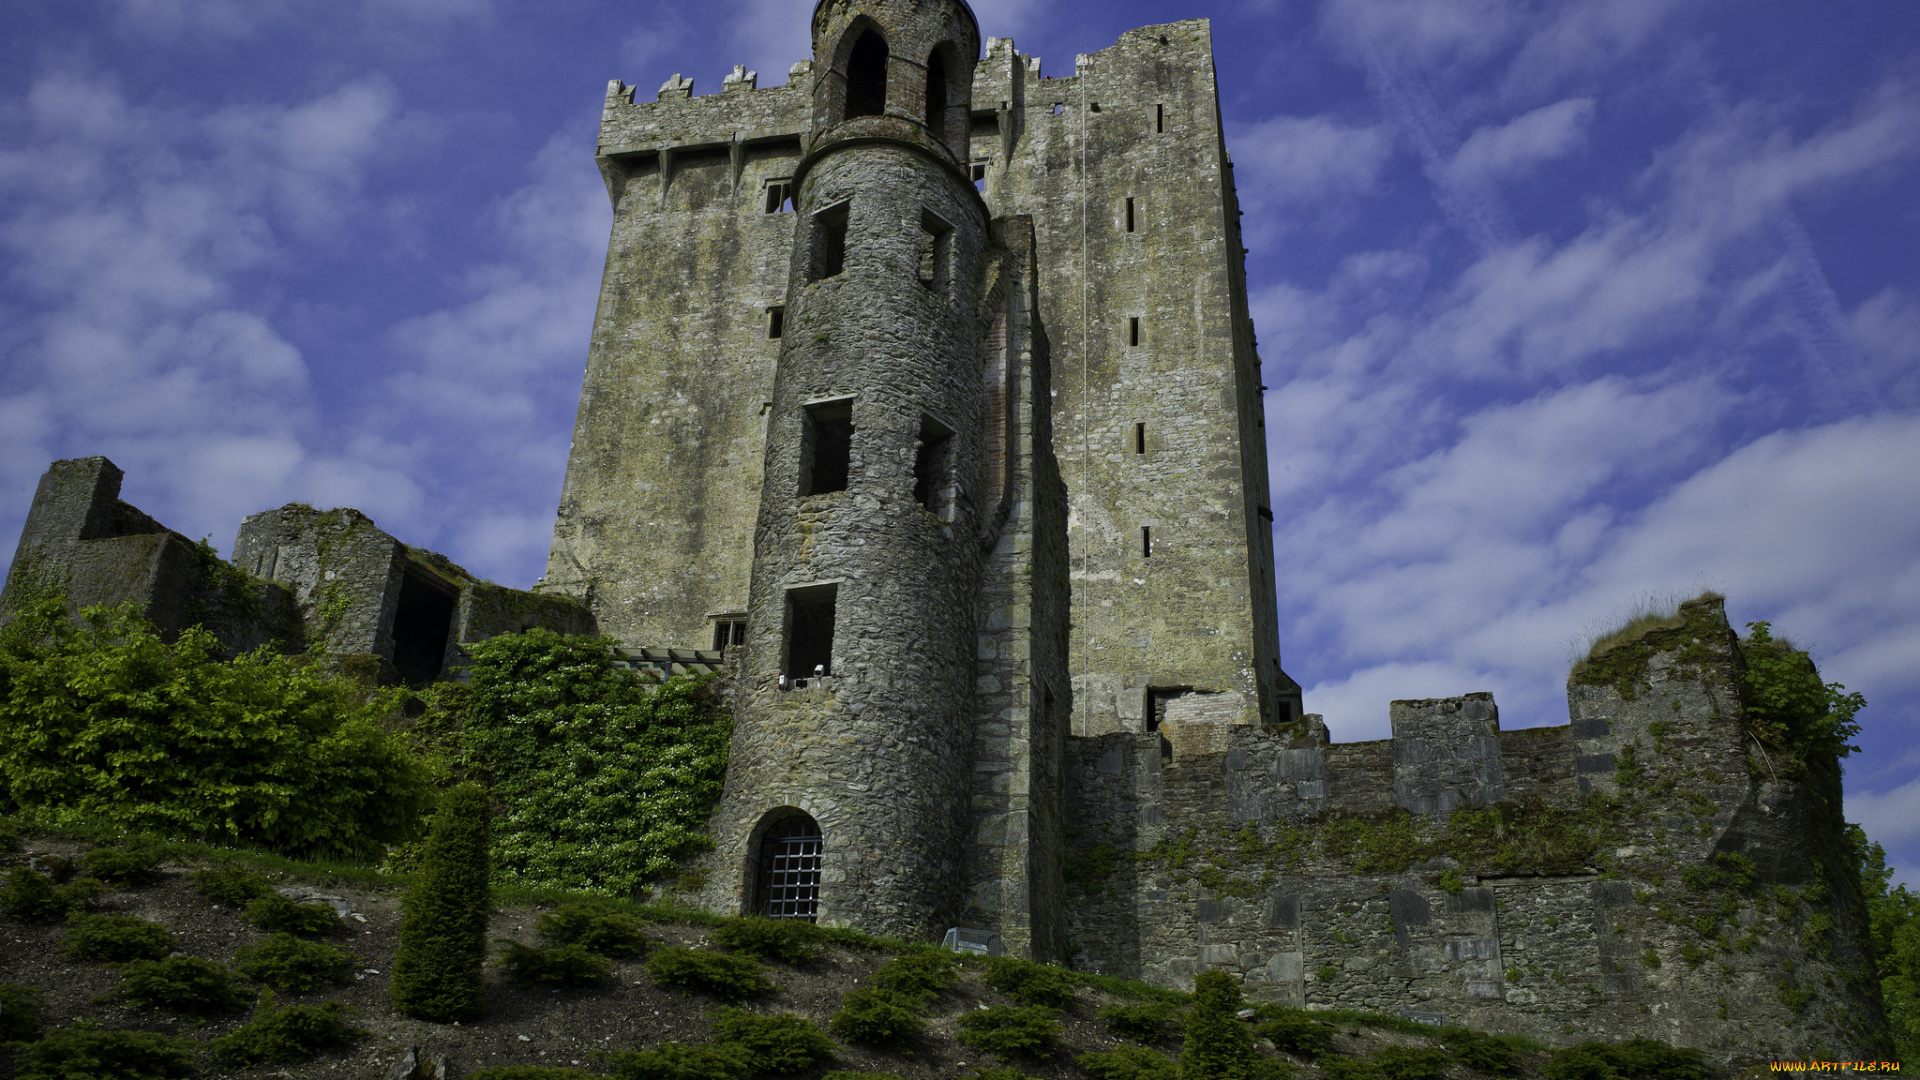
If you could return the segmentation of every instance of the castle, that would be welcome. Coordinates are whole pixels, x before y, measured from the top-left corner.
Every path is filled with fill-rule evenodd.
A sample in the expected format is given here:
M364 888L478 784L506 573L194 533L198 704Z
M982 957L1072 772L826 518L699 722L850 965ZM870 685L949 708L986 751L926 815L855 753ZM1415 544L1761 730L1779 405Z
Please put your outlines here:
M991 949L1184 987L1206 966L1234 970L1250 997L1310 1007L1365 1007L1564 1042L1645 1035L1733 1055L1843 1053L1875 1045L1880 1024L1860 898L1847 873L1834 762L1773 763L1742 727L1741 649L1714 597L1574 673L1568 726L1503 732L1490 695L1392 703L1392 740L1334 745L1280 664L1259 360L1247 310L1240 227L1204 19L1134 30L1056 79L1006 39L985 39L963 0L821 0L812 17L813 56L768 90L741 67L706 97L676 74L650 102L610 83L596 156L615 210L612 238L546 578L530 593L499 588L384 534L358 513L291 506L247 519L228 568L117 499L119 471L102 458L57 462L42 481L12 575L57 573L76 602L138 596L164 626L209 620L234 644L296 636L363 657L387 678L429 679L460 663L464 643L537 625L621 638L621 662L662 672L727 669L737 728L709 856L680 879L681 893L713 911L804 918L926 940L953 929Z

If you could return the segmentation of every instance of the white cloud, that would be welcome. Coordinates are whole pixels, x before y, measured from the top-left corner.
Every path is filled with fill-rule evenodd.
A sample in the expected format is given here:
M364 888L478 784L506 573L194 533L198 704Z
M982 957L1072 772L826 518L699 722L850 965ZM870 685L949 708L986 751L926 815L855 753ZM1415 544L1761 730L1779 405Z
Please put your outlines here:
M1553 7L1545 13L1545 22L1529 33L1511 61L1504 80L1509 94L1536 94L1573 80L1588 80L1606 68L1642 50L1664 23L1685 6L1686 0L1583 0Z
M1584 145L1586 128L1595 110L1592 98L1567 99L1530 111L1498 127L1484 127L1471 134L1441 171L1444 182L1457 185L1478 185L1497 182L1524 173L1543 162L1567 155Z
M1382 127L1348 125L1332 117L1279 116L1233 129L1232 144L1239 194L1248 211L1250 232L1261 233L1283 222L1301 220L1303 207L1325 202L1343 202L1366 194L1374 188L1392 150L1392 139Z
M1874 792L1850 785L1845 794L1845 818L1861 825L1871 839L1887 846L1905 845L1920 840L1920 778L1891 789ZM1908 866L1906 880L1913 881L1915 868Z
M1322 11L1322 25L1336 40L1364 54L1378 56L1393 64L1443 65L1484 57L1505 45L1508 36L1520 28L1522 8L1495 0L1332 0Z

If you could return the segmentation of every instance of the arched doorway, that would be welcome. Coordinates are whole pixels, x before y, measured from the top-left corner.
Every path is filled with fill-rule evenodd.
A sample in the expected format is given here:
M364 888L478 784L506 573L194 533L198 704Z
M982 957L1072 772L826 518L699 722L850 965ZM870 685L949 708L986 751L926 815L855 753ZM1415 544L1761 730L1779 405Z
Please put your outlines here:
M823 849L823 836L817 823L805 813L794 812L774 822L765 830L758 855L758 876L753 913L771 918L815 921L818 905Z

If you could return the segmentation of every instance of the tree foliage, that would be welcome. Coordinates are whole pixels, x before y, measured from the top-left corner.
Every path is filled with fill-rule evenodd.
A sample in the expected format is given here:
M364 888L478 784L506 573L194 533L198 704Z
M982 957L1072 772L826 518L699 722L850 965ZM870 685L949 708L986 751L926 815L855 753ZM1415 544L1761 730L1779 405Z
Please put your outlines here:
M318 667L263 649L226 662L217 658L217 640L197 625L167 644L134 605L85 608L75 623L56 595L30 604L0 634L0 801L55 825L70 821L116 825L123 829L260 845L289 854L368 856L410 833L431 796L433 767L381 722L394 708L394 697L327 676Z
M404 1014L429 1021L444 1022L476 1016L486 1008L482 982L486 953L486 933L492 906L489 865L491 817L487 793L476 785L464 784L446 792L436 813L421 872L405 897L391 990L396 1009Z
M1767 621L1748 622L1750 636L1742 641L1744 717L1749 731L1763 745L1802 761L1829 754L1843 758L1859 749L1850 742L1861 731L1855 716L1867 703L1859 692L1847 693L1842 683L1823 684L1809 655L1773 638Z
M1848 838L1854 851L1869 914L1869 933L1896 1058L1906 1061L1920 1060L1920 897L1904 885L1892 886L1893 869L1887 865L1883 845L1869 841L1858 825L1848 825Z
M705 678L677 677L661 683L615 667L607 639L536 629L471 645L470 683L436 685L431 725L444 729L469 776L488 785L505 812L497 824L496 872L503 880L616 894L630 892L649 878L672 870L679 858L710 846L703 827L723 784L732 723Z

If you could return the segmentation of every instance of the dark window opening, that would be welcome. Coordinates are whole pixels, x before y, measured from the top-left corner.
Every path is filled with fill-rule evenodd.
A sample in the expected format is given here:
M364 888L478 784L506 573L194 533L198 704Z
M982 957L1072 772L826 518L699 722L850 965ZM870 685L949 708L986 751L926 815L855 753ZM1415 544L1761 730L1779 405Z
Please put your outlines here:
M804 680L831 674L837 586L827 584L788 591L789 625L785 674L789 680Z
M1133 347L1139 346L1141 341L1141 320L1137 317L1130 317L1128 321L1128 346Z
M1100 105L1096 102L1089 105L1090 112L1097 113L1101 111Z
M917 442L914 472L914 499L920 506L946 520L952 520L952 484L954 443L951 430L929 417L923 417Z
M984 194L986 189L987 170L988 166L986 162L976 162L971 165L970 177L977 191Z
M929 55L927 63L926 103L928 127L938 141L945 142L947 101L947 80L944 62L938 48Z
M403 575L392 632L394 648L393 663L399 675L407 684L417 686L432 682L441 674L458 597L447 587L409 568Z
M949 224L930 212L922 210L918 273L921 284L936 291L944 289L948 281L952 228Z
M1136 230L1136 209L1134 197L1127 197L1125 201L1125 231L1133 234Z
M1134 426L1134 451L1135 455L1144 454L1146 449L1146 424L1138 421Z
M773 214L792 211L794 207L793 198L793 186L789 180L782 179L767 182L764 213Z
M746 623L743 618L717 619L714 625L713 643L712 648L716 650L722 650L731 646L740 646L745 644Z
M1155 109L1155 133L1164 133L1164 105L1156 104Z
M816 495L846 490L849 481L852 432L851 401L841 400L807 407L805 411L802 456L801 496Z
M784 322L784 305L767 308L768 321L767 328L767 338L772 339L778 339L783 336Z
M846 103L845 118L884 114L886 102L886 87L889 50L886 41L872 30L866 30L857 40L849 56L846 78Z
M807 815L796 815L779 822L767 831L759 852L758 913L774 919L801 919L812 923L816 917L821 876L823 837L816 822Z
M1274 522L1274 512L1268 507L1263 505L1257 507L1258 516L1269 523Z
M838 275L844 271L850 202L843 202L814 214L812 219L811 280L820 280Z
M1064 103L1056 102L1051 106L1051 115L1057 116L1062 115L1064 108Z
M1151 526L1143 526L1141 529L1141 549L1143 558L1151 558L1152 554L1152 547Z

